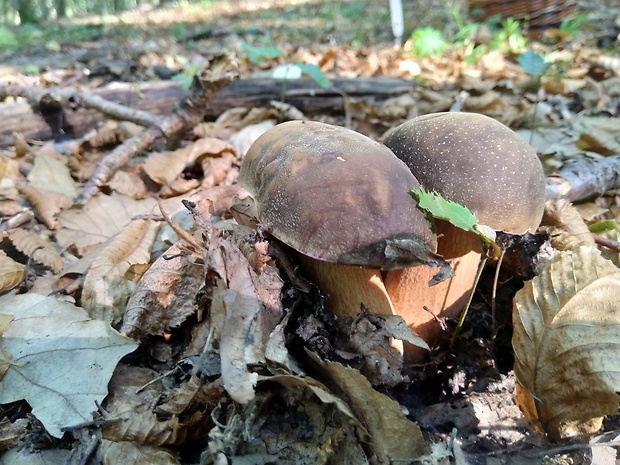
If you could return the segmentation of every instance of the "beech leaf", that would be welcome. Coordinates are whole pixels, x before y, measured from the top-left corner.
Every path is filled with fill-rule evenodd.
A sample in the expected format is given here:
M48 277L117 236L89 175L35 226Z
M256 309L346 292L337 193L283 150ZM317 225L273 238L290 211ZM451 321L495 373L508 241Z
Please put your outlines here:
M0 292L4 292L13 288L19 284L23 278L25 271L25 266L19 263L15 262L12 258L8 257L4 251L0 250Z
M620 399L617 393L620 389L620 307L617 296L620 292L620 270L602 257L596 248L589 246L570 251L557 253L539 275L525 285L515 296L513 347L515 352L515 373L522 389L516 400L525 412L529 410L553 439L594 432L601 421L594 420L605 415L617 413Z
M15 317L3 334L2 348L12 355L12 361L0 384L0 405L24 399L30 404L33 413L53 437L61 437L63 433L61 428L92 420L91 412L97 408L95 402L102 402L108 392L107 385L120 358L134 350L138 346L135 342L119 334L105 322L90 319L85 311L67 302L37 294L5 295L0 300L0 305L4 313L11 314Z

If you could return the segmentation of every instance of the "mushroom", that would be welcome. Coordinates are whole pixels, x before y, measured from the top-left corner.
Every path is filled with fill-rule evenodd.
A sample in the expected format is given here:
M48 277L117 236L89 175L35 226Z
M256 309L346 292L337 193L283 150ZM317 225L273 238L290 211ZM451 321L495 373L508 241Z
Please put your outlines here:
M380 271L406 267L422 263L441 268L431 279L440 280L452 271L447 263L435 253L436 237L425 217L410 194L410 190L419 184L405 164L399 160L384 146L352 130L317 122L293 121L277 125L258 138L250 148L241 165L237 183L249 193L255 214L238 213L234 216L241 222L254 215L270 234L294 250L303 271L326 296L325 306L338 316L358 316L362 304L374 313L393 314L393 308L384 287Z
M484 115L469 113L436 113L415 118L396 128L387 135L383 143L405 162L425 189L437 191L445 198L466 206L477 216L479 223L498 230L519 234L535 230L539 225L543 214L545 195L545 180L542 165L533 149L518 135L504 125ZM477 236L454 227L445 221L437 221L438 247L437 252L453 265L455 276L430 289L426 281L436 270L423 267L389 272L385 281L386 289L392 300L396 313L402 316L418 334L430 344L437 342L442 332L441 319L458 317L471 293L481 255L481 243ZM410 360L419 360L420 352L411 355Z

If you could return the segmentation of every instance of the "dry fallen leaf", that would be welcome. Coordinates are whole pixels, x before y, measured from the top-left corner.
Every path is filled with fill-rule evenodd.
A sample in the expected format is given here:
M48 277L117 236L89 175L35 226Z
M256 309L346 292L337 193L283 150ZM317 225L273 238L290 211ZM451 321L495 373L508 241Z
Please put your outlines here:
M194 263L187 255L182 253L177 244L167 250L149 269L142 278L127 304L120 332L134 339L138 340L150 335L162 335L165 331L178 326L190 315L196 311L196 296L200 287L204 282L205 266Z
M41 155L36 155L34 159L34 165L27 178L30 186L37 188L59 193L71 198L77 197L78 189L75 182L71 176L69 168L65 164L58 160L49 156Z
M151 154L143 164L143 168L146 174L154 181L162 185L170 185L185 170L187 166L197 161L200 157L218 155L224 152L232 152L233 148L229 143L215 138L204 138L198 140L192 144L172 152L158 152Z
M2 348L11 354L12 362L0 384L0 405L24 399L30 404L33 413L42 423L52 436L60 438L63 434L61 428L92 420L91 412L96 410L96 402L102 402L108 392L107 386L118 360L138 347L135 342L119 334L104 322L90 319L84 310L52 297L34 294L6 295L0 298L0 305L4 312L13 314L14 319L3 334Z
M247 259L232 241L219 237L209 256L209 265L219 275L217 287L213 290L212 316L223 315L223 326L219 335L223 385L232 398L239 403L246 403L254 397L254 390L258 377L257 373L248 371L248 365L265 361L265 351L271 333L282 317L282 305L280 299L280 291L283 283L274 268L266 265L259 274L253 270Z
M20 283L24 276L25 270L25 266L19 263L15 262L12 258L8 257L4 251L0 249L0 292L5 292L15 287Z
M150 251L161 223L151 220L134 220L125 226L122 231L107 244L93 262L84 282L82 294L82 306L93 318L103 320L113 324L118 323L131 293L135 289L135 285L125 275L132 265L143 264L148 264L150 260Z
M41 236L31 231L28 231L21 228L17 228L8 232L8 234L14 246L23 253L37 262L50 267L55 273L59 273L63 267L63 261L61 256L48 239L47 237Z
M418 425L406 418L397 402L373 389L368 380L356 370L335 362L325 364L324 368L331 378L345 394L352 411L368 432L370 445L380 463L409 463L421 455L426 447L422 433Z
M204 436L211 427L210 414L217 401L223 394L222 387L216 382L205 386L193 378L172 391L171 395L178 399L180 391L188 391L187 396L202 400L186 409L182 417L154 410L165 399L163 387L157 373L150 369L120 365L115 372L109 384L110 393L103 405L111 418L119 418L123 421L107 423L102 430L104 439L115 441L129 441L156 446L169 445L178 445Z
M158 214L157 202L151 198L138 201L118 193L112 193L111 196L100 194L93 197L82 207L76 206L61 213L58 217L62 227L56 234L56 239L60 246L64 248L74 245L80 255L84 255L94 247L106 241L120 232L134 217Z
M51 229L59 229L60 223L56 217L61 211L70 207L73 203L72 198L60 193L50 191L43 189L39 189L29 185L22 185L20 190L27 198L40 218L47 227Z
M108 185L111 189L124 195L128 196L137 200L146 198L148 194L148 190L144 182L140 177L140 176L134 173L126 171L117 171L108 183Z
M17 194L17 190L16 185L21 178L21 174L19 168L19 160L2 155L0 158L0 195L6 198L15 197Z
M162 448L130 442L123 441L119 442L113 442L104 439L101 444L100 451L102 459L103 465L115 465L121 463L125 463L135 465L179 465L180 463L173 453Z
M515 353L515 373L521 386L517 401L522 409L541 422L549 435L555 439L580 434L595 432L601 421L590 420L618 412L620 384L620 306L618 299L620 292L620 272L610 261L603 259L595 247L582 247L572 251L558 253L545 267L539 276L528 282L515 296L513 345Z

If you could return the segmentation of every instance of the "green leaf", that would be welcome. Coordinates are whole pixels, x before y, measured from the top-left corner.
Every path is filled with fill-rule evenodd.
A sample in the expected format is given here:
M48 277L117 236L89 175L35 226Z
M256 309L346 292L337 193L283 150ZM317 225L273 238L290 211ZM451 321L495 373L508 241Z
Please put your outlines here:
M431 27L426 27L422 28L419 28L414 31L412 35L413 47L414 51L419 57L423 57L441 54L448 44L441 31Z
M184 90L188 90L190 88L193 78L194 77L181 73L174 75L171 79L176 81L180 81L181 82L181 86Z
M249 60L257 63L261 63L265 57L278 57L282 55L282 51L276 47L254 47L246 43L242 43L241 47L247 54Z
M538 77L542 76L548 69L549 65L541 55L531 50L527 50L518 57L517 61L520 67L529 74L533 76Z
M589 231L593 233L600 233L608 231L616 230L620 229L618 224L615 219L610 219L608 220L603 220L588 226Z
M456 227L469 231L473 230L478 221L477 217L466 207L455 202L445 199L438 193L434 191L427 191L422 187L412 189L412 193L417 200L419 208L423 209L435 218L448 221Z
M303 73L309 75L321 88L326 89L331 87L332 83L322 71L318 65L312 64L308 64L297 62L294 64L301 69Z
M494 247L495 235L495 231L491 228L487 226L479 224L476 215L465 206L446 199L439 193L435 191L427 191L421 187L412 189L411 193L418 202L418 207L426 212L425 213L433 218L447 221L456 227L464 230L473 232L488 246Z

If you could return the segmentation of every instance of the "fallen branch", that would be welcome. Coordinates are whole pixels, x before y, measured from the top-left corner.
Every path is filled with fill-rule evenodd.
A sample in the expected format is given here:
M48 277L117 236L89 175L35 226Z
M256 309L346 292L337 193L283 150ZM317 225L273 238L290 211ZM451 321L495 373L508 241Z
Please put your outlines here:
M87 182L77 198L77 204L85 204L114 174L118 170L131 160L134 156L150 147L157 138L164 137L168 140L174 139L187 130L193 127L203 119L205 110L209 103L218 92L234 78L232 74L225 75L206 80L194 79L189 95L178 104L170 116L156 119L154 124L135 136L127 140L99 161L91 177Z
M554 174L548 177L546 183L546 196L547 200L563 198L571 202L578 202L602 196L607 192L620 187L620 154L599 159L583 158L568 161Z
M340 115L345 113L346 100L362 100L370 105L379 104L389 98L411 93L416 87L412 82L403 79L380 77L376 78L337 78L332 81L333 87L329 89L322 89L310 78L290 80L272 79L255 79L235 80L220 91L205 110L205 119L214 120L226 110L236 107L254 108L268 106L273 100L286 102L308 115ZM148 115L140 123L139 112L126 118L112 111L113 107L99 107L103 113L93 110L96 106L92 104L87 108L83 108L78 104L87 91L56 90L0 85L0 100L10 97L25 96L31 102L15 102L0 104L0 147L9 147L15 143L14 133L22 133L27 139L44 140L80 137L99 124L106 115L151 126ZM140 83L115 83L102 88L88 91L92 95L155 115L167 115L172 112L175 104L186 93L178 80ZM42 108L36 96L47 94L59 95L51 100L55 105ZM71 98L75 91L81 96Z

